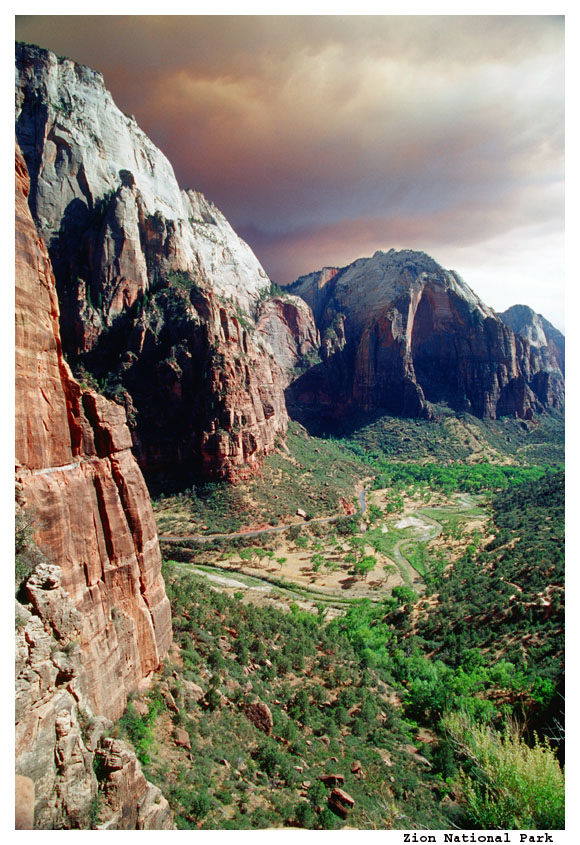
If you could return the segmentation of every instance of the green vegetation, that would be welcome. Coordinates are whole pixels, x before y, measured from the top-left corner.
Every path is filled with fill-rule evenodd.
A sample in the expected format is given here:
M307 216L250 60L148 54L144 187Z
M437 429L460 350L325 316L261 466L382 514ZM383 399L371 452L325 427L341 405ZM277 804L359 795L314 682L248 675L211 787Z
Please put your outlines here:
M461 556L450 569L443 553L428 554L425 543L414 544L415 566L421 558L427 590L421 598L409 585L397 587L378 604L367 600L349 602L345 614L325 623L321 614L306 613L293 605L290 613L241 601L243 592L233 597L214 591L174 564L165 574L173 609L179 657L164 669L178 711L147 714L132 734L148 774L170 798L179 827L236 829L284 826L330 829L343 826L382 829L418 827L561 829L563 816L563 777L549 727L562 686L563 472L550 472L533 484L522 484L496 494L491 502L493 541L472 534ZM344 788L356 801L347 823L330 811L321 775L338 771L345 776ZM402 534L373 528L363 537L349 538L351 565L375 563L366 546L400 543ZM257 701L268 706L274 722L270 736L263 733L248 718L247 705ZM190 766L188 754L166 741L170 723L187 731L196 765ZM248 559L274 559L274 552L258 546L247 550ZM328 564L312 537L314 567ZM204 694L194 702L187 694L192 683ZM448 508L448 523L456 531L453 512ZM432 733L429 741L420 740L426 729ZM364 779L353 773L360 763Z
M171 799L180 827L254 828L284 826L329 829L346 824L328 808L329 791L319 779L323 773L340 771L356 804L346 825L361 828L561 828L563 815L561 706L563 701L564 473L559 465L559 420L548 414L537 427L514 420L458 428L449 416L416 427L439 425L448 436L436 448L450 451L443 461L426 458L411 441L393 461L388 437L371 448L356 437L340 440L314 437L292 422L287 447L266 460L262 477L234 488L207 484L155 502L160 530L221 534L249 525L280 523L303 509L310 518L335 513L353 498L354 485L374 475L365 518L367 530L360 533L360 515L336 523L296 526L284 535L291 554L300 549L311 584L297 585L285 576L279 534L188 544L174 553L209 573L222 571L243 586L236 598L214 592L174 566L167 574L177 625L180 658L166 670L179 713L160 713L147 771ZM399 570L404 584L357 601L349 592L353 583L360 587L386 555ZM176 748L166 749L167 720L188 730L197 771ZM269 706L274 721L271 735L262 734L248 718L245 705L257 700ZM315 582L335 567L349 572L340 597L320 594ZM252 590L249 577L225 566L231 555L262 570ZM453 438L465 430L479 438L474 461L473 443L451 454ZM318 613L278 611L291 600L308 602ZM187 682L200 686L205 694L196 704L187 699ZM366 775L360 779L349 770L358 761ZM270 584L267 603L254 587ZM324 622L328 606L336 616Z
M152 498L160 533L165 534L175 533L194 534L233 533L251 525L277 525L290 518L295 518L297 510L304 510L308 516L325 516L341 513L344 503L352 503L355 484L369 474L369 469L342 444L310 437L298 423L291 422L286 440L286 447L267 457L262 468L260 477L232 486L211 483L194 485L173 495L166 492Z
M137 712L134 702L130 700L124 713L119 722L121 733L129 739L135 748L138 758L142 764L148 764L150 760L150 754L154 741L154 727L158 714L164 705L163 700L157 689L148 698L148 712L144 715Z
M199 285L196 277L190 273L174 270L170 270L167 275L167 282L173 286L184 291L198 293L202 290Z
M348 638L323 622L320 616L302 611L295 605L286 613L271 607L257 607L215 591L175 565L168 565L164 573L172 605L177 656L166 664L158 689L144 702L132 702L129 716L121 720L122 733L136 743L147 776L159 785L170 800L178 828L237 829L294 826L327 829L349 826L374 829L407 828L410 817L421 828L447 827L445 816L437 804L441 786L424 762L406 749L411 739L410 728L391 701L391 692L372 669L363 668ZM331 788L323 784L320 777L335 772L344 775L344 787L356 803L346 822L327 807ZM268 706L274 723L270 735L262 731L248 718L248 706L256 701ZM174 742L178 728L186 734L192 751ZM175 710L166 708L168 692L176 704Z
M525 483L535 483L547 473L557 471L538 466L525 467L496 465L485 462L474 464L464 464L456 463L447 465L433 464L397 463L373 461L373 468L378 472L373 484L374 489L391 488L395 490L407 489L409 486L425 484L434 489L438 489L446 493L459 492L479 492L485 490L498 490Z
M46 561L45 557L34 541L32 519L30 513L24 511L17 503L15 515L15 590L17 597L24 583L38 565Z
M556 465L564 462L564 418L562 413L546 411L531 421L523 421L509 416L496 420L482 420L467 414L456 414L443 405L434 405L434 419L408 419L381 414L369 422L366 417L355 418L332 432L332 436L341 437L343 443L361 457L383 460L445 462L487 460L496 463L514 463L522 465Z
M480 829L564 830L564 775L553 752L547 742L540 743L536 736L533 748L525 743L517 729L509 724L503 735L487 726L478 725L461 714L455 713L443 719L443 726L470 773L461 772L456 784L466 802L468 818L473 826Z
M478 551L469 547L451 571L442 572L432 567L426 577L429 593L437 595L439 601L420 617L416 633L425 640L425 646L458 668L469 664L469 655L474 649L491 659L501 659L510 662L514 668L509 684L533 708L537 682L547 682L556 687L563 674L564 520L564 472L550 473L534 485L524 484L495 496L492 502L494 539Z
M289 292L284 288L272 281L271 281L269 286L262 288L260 292L259 299L260 302L268 300L273 298L286 299L289 297Z
M409 586L394 588L390 597L375 605L368 600L351 602L346 614L327 626L336 640L346 635L364 670L373 672L383 683L397 690L403 704L401 713L407 724L428 726L439 739L421 750L433 764L433 771L464 809L463 826L484 828L561 829L563 816L563 776L554 752L561 754L563 737L558 720L563 682L563 527L564 475L554 470L532 484L521 484L495 495L492 501L493 541L485 543L475 532L458 560L450 569L443 554L427 556L425 544L415 543L413 565L423 564L427 593L420 600ZM393 552L403 532L370 530L363 542ZM352 543L353 562L362 559L361 543ZM450 511L447 525L455 533L458 525ZM523 734L513 727L514 717L522 726ZM547 745L555 738L557 746Z

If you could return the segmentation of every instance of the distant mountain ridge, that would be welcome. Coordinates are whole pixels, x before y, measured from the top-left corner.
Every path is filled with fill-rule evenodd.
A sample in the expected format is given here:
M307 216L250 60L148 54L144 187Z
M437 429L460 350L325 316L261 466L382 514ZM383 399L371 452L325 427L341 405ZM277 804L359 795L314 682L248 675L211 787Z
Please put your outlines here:
M494 418L509 413L526 419L544 407L562 408L564 400L564 382L555 348L537 334L534 339L515 331L473 292L457 273L445 269L423 252L393 249L388 252L378 251L370 258L362 258L343 268L326 268L299 278L288 289L311 305L322 340L323 363L306 374L291 387L296 405L323 406L330 416L356 408L369 411L383 408L393 413L413 416L430 414L429 403L445 402L458 412L466 411L483 418Z
M540 348L547 348L556 361L563 374L565 373L565 336L545 318L526 305L517 304L498 314L501 318L513 331L527 339L531 345ZM547 367L551 363L547 361Z

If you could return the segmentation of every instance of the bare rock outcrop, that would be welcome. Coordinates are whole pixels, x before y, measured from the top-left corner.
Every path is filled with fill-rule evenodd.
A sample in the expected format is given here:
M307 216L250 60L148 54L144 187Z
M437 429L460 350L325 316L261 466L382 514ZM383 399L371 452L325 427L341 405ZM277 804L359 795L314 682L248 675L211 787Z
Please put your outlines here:
M487 307L455 272L445 270L423 252L391 250L358 260L344 268L327 268L299 279L289 289L303 298L312 308L322 338L324 362L304 375L291 387L295 403L326 409L330 416L354 408L366 411L384 409L392 413L411 416L430 414L429 403L444 402L457 411L465 411L486 419L508 414L528 418L543 407L562 408L564 399L562 372L542 349L508 327L493 310Z
M269 735L272 731L274 723L271 711L267 704L259 701L250 703L246 703L242 709L247 718L260 730Z
M266 338L282 371L284 387L293 381L302 369L307 369L314 363L319 351L320 337L316 327L311 309L305 301L298 296L284 295L265 300L258 308L257 323L258 332Z
M143 469L152 473L181 471L232 479L255 472L287 425L283 373L265 336L256 330L255 310L271 282L249 247L237 236L221 212L197 191L180 189L170 163L133 120L116 107L99 73L42 49L19 44L16 56L16 133L31 175L30 208L52 259L60 305L62 343L70 361L107 386L106 391L128 411L138 461Z
M344 790L337 787L331 793L328 799L328 805L330 809L345 820L355 804L354 799L346 792Z
M112 723L108 719L95 715L86 692L86 675L78 641L72 637L80 616L65 594L59 596L60 613L59 628L51 616L38 615L26 606L16 604L16 827L22 829L174 829L169 805L158 788L147 782L133 751L120 741L106 738ZM58 567L52 566L49 573L40 574L32 588L38 595L40 581L50 591L53 578L59 578ZM116 743L119 765L109 765L111 743ZM62 625L62 618L68 618L69 624Z
M525 338L532 346L539 350L542 357L544 370L565 373L565 336L545 318L526 305L515 305L498 314L502 321L516 333Z
M83 391L71 374L62 354L59 331L59 309L50 262L43 241L38 235L27 204L28 177L24 160L16 149L16 482L20 510L26 514L41 554L31 559L36 566L19 589L24 604L17 606L16 695L16 773L34 782L34 828L81 828L108 818L110 826L128 830L127 824L172 826L168 804L143 776L131 750L124 751L132 761L118 794L134 814L114 817L113 804L93 770L94 756L108 725L123 712L129 692L138 688L157 667L171 644L171 615L162 577L158 540L148 492L134 457L123 408L90 391Z

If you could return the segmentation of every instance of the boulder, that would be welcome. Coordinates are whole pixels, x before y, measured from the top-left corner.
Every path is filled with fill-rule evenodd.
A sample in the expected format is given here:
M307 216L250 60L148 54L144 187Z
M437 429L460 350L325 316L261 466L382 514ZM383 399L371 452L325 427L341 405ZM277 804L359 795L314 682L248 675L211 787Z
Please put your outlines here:
M189 735L187 731L180 727L176 727L174 734L174 741L176 746L185 748L191 752L191 741Z
M247 718L260 730L269 735L272 731L273 725L273 719L271 711L267 704L257 701L243 706L243 711Z
M330 773L320 776L319 779L328 787L333 786L345 784L344 783L345 778L343 774Z
M344 819L346 819L350 810L354 807L355 803L354 799L350 795L340 788L334 788L328 799L328 805L331 810Z

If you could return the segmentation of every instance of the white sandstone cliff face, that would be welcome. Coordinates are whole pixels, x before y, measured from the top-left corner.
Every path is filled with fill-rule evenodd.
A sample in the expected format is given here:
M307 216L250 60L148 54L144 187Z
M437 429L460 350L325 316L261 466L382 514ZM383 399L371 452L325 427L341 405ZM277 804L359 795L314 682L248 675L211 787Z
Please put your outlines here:
M483 303L456 272L446 270L425 253L412 250L391 250L387 252L378 251L370 258L361 258L344 268L328 268L300 277L291 287L292 292L304 298L313 310L318 325L324 321L324 311L331 298L333 311L348 313L348 321L354 333L359 333L377 316L396 301L400 295L409 293L412 298L420 293L426 285L452 292L468 303L470 310L477 310L483 317L494 316L494 312Z
M267 341L282 372L281 376L285 388L296 376L296 368L302 365L307 369L308 361L314 361L320 346L320 335L315 326L311 309L304 300L297 296L286 295L272 298L260 304L257 316L257 330Z
M69 216L81 217L85 208L91 211L124 185L126 189L123 204L125 208L119 229L133 242L135 280L140 288L147 287L147 262L135 233L137 217L163 220L171 229L167 260L172 269L195 274L201 272L221 297L230 297L246 311L251 310L261 291L269 285L269 279L251 250L236 234L221 212L198 192L180 190L170 162L137 125L136 121L119 110L106 88L101 74L67 59L57 58L51 51L17 45L16 105L17 135L31 174L32 209L41 235L50 246ZM118 257L112 236L108 258L113 268Z
M559 369L563 374L565 370L565 342L564 335L559 331L547 320L527 305L514 305L498 315L516 334L525 338L531 346L538 350L542 358L545 369L550 372L554 372Z
M277 436L285 433L287 422L282 371L265 333L256 330L254 315L271 283L250 248L238 237L219 210L196 191L179 189L170 163L134 122L116 107L99 73L36 47L18 45L16 63L16 130L30 174L30 208L49 249L58 292L63 350L74 364L81 362L101 382L115 383L114 395L133 414L133 441L141 467L151 472L197 471L215 478L234 478L257 470L263 457L274 449Z

